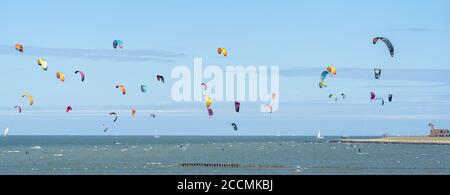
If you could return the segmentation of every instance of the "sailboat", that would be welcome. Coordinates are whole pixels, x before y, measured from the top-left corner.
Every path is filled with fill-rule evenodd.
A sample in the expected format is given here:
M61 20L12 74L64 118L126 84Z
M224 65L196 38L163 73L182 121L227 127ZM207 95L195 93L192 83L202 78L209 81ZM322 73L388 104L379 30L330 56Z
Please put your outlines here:
M323 139L325 138L321 136L321 132L320 129L317 135L317 139Z
M154 133L154 138L156 139L160 138L160 137L157 132L157 130L155 130Z
M344 134L344 130L342 130L340 138L342 139L346 139L351 137L349 136Z
M280 137L280 132L281 131L277 130L277 137Z
M5 130L4 128L3 137L7 137L9 132L9 128L6 128Z

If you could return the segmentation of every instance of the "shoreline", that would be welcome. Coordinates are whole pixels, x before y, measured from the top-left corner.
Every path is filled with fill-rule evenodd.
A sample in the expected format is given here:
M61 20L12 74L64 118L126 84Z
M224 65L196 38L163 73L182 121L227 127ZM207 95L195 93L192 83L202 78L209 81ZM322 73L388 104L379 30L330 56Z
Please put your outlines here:
M365 143L386 144L416 144L437 145L450 145L450 137L431 137L420 136L416 137L393 137L385 138L363 139L345 139L333 140L329 142L336 143Z

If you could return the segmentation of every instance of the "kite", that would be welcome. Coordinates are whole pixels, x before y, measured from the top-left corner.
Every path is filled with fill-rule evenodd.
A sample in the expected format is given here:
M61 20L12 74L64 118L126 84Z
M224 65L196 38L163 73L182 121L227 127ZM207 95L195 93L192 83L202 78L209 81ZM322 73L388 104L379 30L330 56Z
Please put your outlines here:
M235 101L235 112L239 113L240 109L240 104L242 104L238 101Z
M231 125L236 132L238 129L237 125L234 123L231 124Z
M56 76L60 81L64 82L65 80L65 76L63 72L58 72L57 71Z
M373 92L371 92L370 97L371 101L374 101L376 97L376 94Z
M124 96L126 93L126 89L124 85L120 84L116 86L116 88L120 88L121 91Z
M385 103L385 102L383 98L376 98L375 101L377 100L381 100L382 104L383 107Z
M48 67L48 64L46 60L42 58L39 58L37 61L38 65L45 71L47 71Z
M209 118L212 118L213 116L213 110L210 108L207 109L208 111Z
M113 48L115 49L119 49L117 48L123 49L124 47L123 42L120 40L114 40L113 43Z
M394 48L392 44L389 39L388 39L384 37L375 37L373 40L373 44L375 44L379 41L377 40L381 40L385 43L389 50L391 57L394 57Z
M207 89L207 84L206 83L202 83L201 86L204 87L205 92Z
M23 112L22 111L22 107L17 105L18 106L13 107L18 110L19 113Z
M157 80L162 82L162 83L166 82L164 80L164 77L161 75L157 75Z
M24 48L22 44L16 44L15 47L16 50L22 53L24 52Z
M374 75L376 79L380 79L381 73L381 69L375 68L374 71Z
M136 111L137 110L133 109L131 111L131 116L134 117L135 117L136 113Z
M147 86L145 85L141 85L141 91L142 93L146 93L147 91Z
M114 112L112 112L108 115L113 116L115 117L113 121L114 122L116 122L118 118L118 115Z
M81 78L81 81L84 82L85 78L85 76L84 72L80 71L75 71L75 74L80 74Z
M206 107L209 108L210 108L212 103L212 99L208 96L206 96Z
M219 48L218 47L217 52L219 55L223 55L225 57L229 56L228 55L228 53L226 49L224 48Z
M34 102L33 99L33 98L30 94L26 93L21 96L22 98L27 97L28 101L30 106L32 106Z

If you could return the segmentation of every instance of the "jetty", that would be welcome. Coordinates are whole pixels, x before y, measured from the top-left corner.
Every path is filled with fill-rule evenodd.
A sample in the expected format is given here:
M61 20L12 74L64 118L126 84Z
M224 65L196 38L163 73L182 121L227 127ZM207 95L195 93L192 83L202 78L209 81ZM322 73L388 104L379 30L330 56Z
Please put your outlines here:
M446 145L450 145L450 137L434 137L422 136L419 136L415 137L386 137L382 138L366 139L345 139L333 140L329 142L338 143L368 143L389 144L425 144Z

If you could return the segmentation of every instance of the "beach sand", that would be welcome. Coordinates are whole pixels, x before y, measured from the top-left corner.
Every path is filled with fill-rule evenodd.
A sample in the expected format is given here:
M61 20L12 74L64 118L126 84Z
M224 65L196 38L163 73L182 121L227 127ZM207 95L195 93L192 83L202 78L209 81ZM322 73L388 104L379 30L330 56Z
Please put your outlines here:
M345 143L378 143L405 144L437 144L450 145L450 137L434 137L419 136L415 137L390 137L386 138L368 139L344 139L338 140L338 142Z

